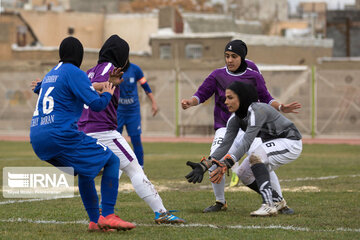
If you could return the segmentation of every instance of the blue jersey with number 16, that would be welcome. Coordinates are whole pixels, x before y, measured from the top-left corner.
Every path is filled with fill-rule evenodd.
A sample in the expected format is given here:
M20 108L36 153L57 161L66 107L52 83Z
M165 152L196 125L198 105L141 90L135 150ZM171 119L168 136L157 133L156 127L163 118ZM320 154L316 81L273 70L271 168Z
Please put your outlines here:
M85 73L77 67L70 63L64 63L60 62L57 66L52 69L42 80L41 87L35 110L32 118L30 130L30 140L35 152L41 160L48 160L58 155L62 152L73 148L79 144L86 134L78 131L77 122L81 115L84 104L89 105L93 101L99 98L99 96L92 86L90 81Z

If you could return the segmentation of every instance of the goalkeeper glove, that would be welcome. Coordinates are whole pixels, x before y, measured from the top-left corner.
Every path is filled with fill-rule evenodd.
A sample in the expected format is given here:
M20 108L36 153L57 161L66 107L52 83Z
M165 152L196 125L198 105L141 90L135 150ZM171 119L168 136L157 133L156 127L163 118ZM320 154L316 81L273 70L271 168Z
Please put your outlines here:
M215 170L211 172L210 176L210 180L212 183L219 184L221 181L226 171L228 176L229 176L229 169L233 166L235 162L228 153L227 155L225 155L224 159L220 161L213 159L212 162L218 166Z
M191 183L191 182L195 184L196 182L201 183L203 178L203 176L206 171L210 166L211 168L212 163L210 159L205 159L207 158L203 157L200 163L196 163L189 161L185 164L189 166L190 166L193 170L188 174L185 176L189 183Z

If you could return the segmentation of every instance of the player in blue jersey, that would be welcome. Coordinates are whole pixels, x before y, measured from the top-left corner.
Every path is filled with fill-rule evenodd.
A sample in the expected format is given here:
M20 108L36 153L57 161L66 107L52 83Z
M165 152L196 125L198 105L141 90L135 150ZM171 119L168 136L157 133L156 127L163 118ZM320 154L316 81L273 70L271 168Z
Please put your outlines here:
M30 140L35 153L42 160L59 167L72 167L78 178L79 191L85 208L90 219L89 230L94 231L107 231L108 229L129 230L135 227L134 224L124 221L114 214L114 209L118 192L118 171L120 163L119 158L110 150L95 139L78 130L77 123L81 115L85 103L93 110L99 112L106 108L114 92L114 87L108 82L104 84L101 96L96 92L86 74L79 68L83 58L83 47L80 41L73 37L67 37L62 41L59 49L60 61L43 79L34 90L39 95L31 122L30 133ZM103 208L102 215L99 215L99 204L94 179L103 167L104 169L101 185L101 192ZM114 70L111 76L119 78L121 72Z
M118 109L118 130L121 134L125 125L128 135L130 136L134 151L141 167L144 167L144 157L143 148L141 140L141 123L140 104L139 100L137 87L137 83L140 83L141 86L150 100L152 105L152 115L155 116L158 111L157 105L150 87L148 84L140 67L132 63L129 63L123 75L123 81L120 86L120 95Z
M117 130L117 111L119 99L121 96L120 90L122 85L117 86L110 102L104 111L97 112L85 107L78 122L79 129L88 135L95 138L110 149L120 158L120 171L125 173L129 178L138 196L145 201L148 206L152 209L155 215L154 221L159 224L178 223L183 223L186 221L174 215L166 209L159 194L152 183L147 177L138 162L135 154L123 136ZM101 90L101 85L108 81L108 74L116 67L123 69L128 62L129 48L128 43L117 35L111 35L105 42L100 50L98 64L87 71L88 76L95 88Z
M256 87L259 101L270 105L279 111L286 113L297 113L297 109L301 107L300 103L295 102L288 104L282 104L274 99L268 91L264 80L254 63L245 58L247 54L247 46L242 40L232 40L225 46L224 55L226 66L215 70L209 75L198 89L196 93L189 99L183 99L181 103L184 110L202 103L215 94L214 123L215 134L212 146L211 145L210 155L218 148L223 141L226 130L226 124L231 114L228 110L225 104L225 91L226 87L233 82L237 81L247 83ZM225 174L222 181L218 184L212 184L216 200L215 204L204 209L203 212L214 212L227 210L227 203L225 199ZM243 184L257 192L260 193L249 164L248 158L246 158L239 167L233 170L239 177ZM274 192L273 196L275 202L278 202L278 210L283 213L293 213L293 210L286 206L286 201L283 199L280 185L275 172L271 172L271 179ZM261 139L256 138L248 152L249 154L261 144ZM239 130L238 137L240 139L244 136L244 131ZM212 167L209 171L213 171Z

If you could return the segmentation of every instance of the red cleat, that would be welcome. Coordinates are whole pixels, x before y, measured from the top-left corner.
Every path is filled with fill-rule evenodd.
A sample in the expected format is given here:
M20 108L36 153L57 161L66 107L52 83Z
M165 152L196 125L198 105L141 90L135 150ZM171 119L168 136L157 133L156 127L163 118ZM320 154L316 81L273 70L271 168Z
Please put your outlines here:
M100 217L97 224L100 229L104 229L106 230L111 229L124 230L122 231L130 230L136 227L135 225L129 222L127 222L123 220L119 217L114 214L109 214L111 215L105 216L107 217L101 216Z
M96 223L91 221L89 225L88 230L90 232L113 232L116 230L114 229L110 229L106 230L104 229L100 229Z

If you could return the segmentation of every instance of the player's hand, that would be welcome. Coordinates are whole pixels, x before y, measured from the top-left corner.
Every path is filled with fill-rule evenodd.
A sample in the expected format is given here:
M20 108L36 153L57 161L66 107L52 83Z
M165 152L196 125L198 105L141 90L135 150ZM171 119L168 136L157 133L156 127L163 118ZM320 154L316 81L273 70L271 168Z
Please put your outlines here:
M121 84L124 80L123 78L122 80L122 77L124 73L121 68L114 68L113 70L109 72L109 80L107 80L115 86L117 86Z
M235 162L234 161L229 154L224 157L224 160L219 161L215 159L212 159L212 163L217 165L218 166L215 170L210 173L210 181L213 183L218 184L222 181L223 177L223 175L227 172L228 176L229 175L229 171L228 170L233 166Z
M301 108L301 104L297 102L293 102L289 104L283 104L281 108L281 111L285 113L298 113L300 112L296 110Z
M207 169L212 166L211 160L207 159L204 158L206 157L203 157L200 163L196 163L189 161L185 164L189 166L193 169L193 170L188 174L185 176L189 183L201 183L203 178L203 176Z
M114 87L113 84L109 82L104 82L104 85L102 90L103 94L105 92L111 93L109 94L113 95L115 89L115 85Z
M192 107L191 102L191 100L187 99L182 99L181 101L181 105L184 110L189 108Z
M152 115L153 117L157 114L159 110L157 105L158 104L154 103L152 105Z
M31 89L33 92L35 88L38 84L39 83L42 81L40 78L36 78L38 79L32 81L30 87L31 85Z

